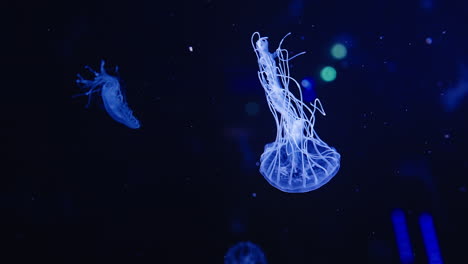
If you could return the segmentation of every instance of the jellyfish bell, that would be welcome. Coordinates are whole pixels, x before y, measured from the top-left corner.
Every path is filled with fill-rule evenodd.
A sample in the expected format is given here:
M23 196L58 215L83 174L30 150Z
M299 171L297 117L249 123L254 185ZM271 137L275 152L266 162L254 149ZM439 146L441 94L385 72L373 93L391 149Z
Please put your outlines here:
M240 242L230 247L224 257L224 263L227 264L267 264L267 260L263 251L259 246L249 241Z
M311 191L320 188L331 180L336 174L340 167L340 154L333 149L327 146L318 146L311 139L306 139L298 144L291 142L273 142L266 145L264 152L260 158L260 172L269 183L276 188L284 192L293 193L302 193Z

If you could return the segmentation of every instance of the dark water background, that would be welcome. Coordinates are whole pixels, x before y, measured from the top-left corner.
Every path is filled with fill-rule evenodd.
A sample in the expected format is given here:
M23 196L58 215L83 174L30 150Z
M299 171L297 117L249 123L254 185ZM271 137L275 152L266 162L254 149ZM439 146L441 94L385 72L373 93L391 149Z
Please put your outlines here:
M418 1L220 1L191 1L51 2L10 2L5 5L4 63L7 67L3 92L2 108L6 158L0 197L7 246L2 249L4 258L13 256L18 260L57 260L62 263L82 263L81 259L101 259L129 263L146 260L156 263L221 263L228 248L239 241L250 240L262 247L270 263L400 263L390 215L394 208L405 210L416 263L428 263L417 220L421 212L433 215L444 263L468 263L467 246L468 100L462 96L448 109L443 102L448 90L467 86L468 42L468 4L463 1L422 0ZM287 32L293 32L283 46L293 53L308 52L292 61L291 75L299 81L306 77L316 78L315 92L322 102L328 116L317 116L316 129L322 139L342 154L341 168L335 178L318 190L304 194L287 194L274 189L260 174L256 165L265 144L274 140L276 129L256 73L258 66L250 42L251 34L256 31L268 37L273 49ZM89 110L85 108L86 98L70 99L79 90L74 82L77 73L86 74L85 64L98 69L100 59L105 59L109 67L118 66L129 104L143 125L140 130L132 130L112 120L103 109L97 96ZM346 43L349 56L338 62L329 55L329 48L336 42ZM336 67L337 80L327 83L319 80L319 70L326 65ZM248 114L246 104L258 108L258 113Z

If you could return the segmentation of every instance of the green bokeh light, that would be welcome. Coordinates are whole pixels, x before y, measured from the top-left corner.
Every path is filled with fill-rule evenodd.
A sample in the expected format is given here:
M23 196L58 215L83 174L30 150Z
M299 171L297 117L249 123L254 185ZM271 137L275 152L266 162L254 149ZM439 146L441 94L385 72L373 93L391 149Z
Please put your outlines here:
M347 53L347 49L343 44L339 43L335 44L334 44L331 49L331 55L336 59L342 59L346 57Z
M330 82L336 79L336 75L337 75L336 71L333 67L329 66L326 66L321 70L320 75L323 81L324 80L326 82Z
M251 116L256 116L259 111L259 105L255 102L248 102L245 106L245 110L248 115Z

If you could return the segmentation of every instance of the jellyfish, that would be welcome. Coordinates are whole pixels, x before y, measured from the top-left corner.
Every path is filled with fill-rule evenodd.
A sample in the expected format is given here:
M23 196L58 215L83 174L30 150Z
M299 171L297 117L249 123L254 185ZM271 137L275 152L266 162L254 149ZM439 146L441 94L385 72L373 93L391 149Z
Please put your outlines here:
M240 242L231 247L226 254L224 258L224 263L227 264L267 264L265 256L263 252L259 246L251 242L247 241L248 242Z
M134 116L126 101L125 97L121 89L120 84L117 78L108 74L104 67L105 63L102 59L99 72L94 71L91 67L88 66L84 67L94 74L94 80L85 80L79 73L76 82L82 89L87 90L87 92L75 95L73 97L85 95L88 96L88 102L86 107L89 107L92 94L100 91L104 106L109 115L116 121L127 126L128 128L137 129L140 127L140 122ZM118 69L116 66L116 72Z
M260 172L271 185L282 191L290 193L302 193L318 189L332 179L338 171L340 166L340 155L335 148L329 146L319 137L314 129L315 121L315 115L317 111L325 116L325 112L319 99L317 97L310 107L302 101L301 86L294 78L290 77L289 61L305 52L289 57L287 50L281 48L283 41L290 33L285 36L274 53L269 53L267 37L262 37L256 31L252 36L251 40L253 48L257 56L259 67L258 76L265 93L269 108L275 120L277 132L275 141L265 145L264 151L260 158ZM290 81L298 90L299 98L296 98L289 88ZM279 62L277 66L275 59Z

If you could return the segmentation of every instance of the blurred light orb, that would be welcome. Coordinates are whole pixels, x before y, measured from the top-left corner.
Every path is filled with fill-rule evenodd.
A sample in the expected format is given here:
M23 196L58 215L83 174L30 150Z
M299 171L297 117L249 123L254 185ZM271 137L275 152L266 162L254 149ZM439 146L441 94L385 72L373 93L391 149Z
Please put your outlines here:
M317 96L315 91L316 83L314 79L310 77L306 77L301 81L301 85L303 88L302 94L303 96L303 100L306 102L310 102L314 101Z
M312 90L315 86L315 85L314 81L310 78L306 78L301 81L301 83L302 87L306 89L307 90Z
M336 78L337 73L335 69L334 68L330 66L326 66L321 70L320 75L323 81L328 82L334 81Z
M432 43L432 38L428 37L425 39L425 42L426 44L431 45Z
M345 58L347 54L347 48L343 44L339 43L333 45L330 52L331 52L332 57L339 60Z
M259 105L255 102L248 102L245 106L245 110L248 115L250 116L254 116L258 114L259 110Z

